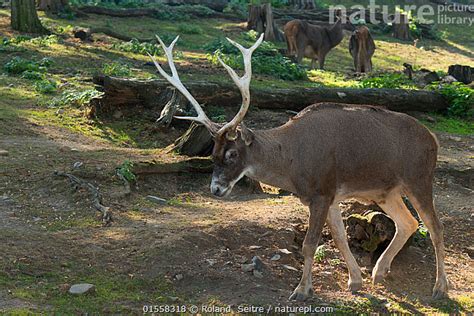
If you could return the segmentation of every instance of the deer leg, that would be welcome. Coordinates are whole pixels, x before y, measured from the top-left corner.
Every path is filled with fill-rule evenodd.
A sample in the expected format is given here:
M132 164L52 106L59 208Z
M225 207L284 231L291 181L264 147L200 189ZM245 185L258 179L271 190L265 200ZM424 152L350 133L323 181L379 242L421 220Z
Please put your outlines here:
M323 54L321 54L318 56L319 66L322 71L324 69L325 57L327 57Z
M332 237L337 247L341 253L345 261L349 271L348 289L353 292L360 290L362 286L362 280L361 271L350 249L347 241L347 237L343 221L340 210L338 208L330 207L327 222L330 229Z
M296 59L298 64L301 64L302 61L305 53L305 46L306 46L304 42L303 41L299 41L301 42L297 43L296 50Z
M291 300L303 301L310 297L314 292L312 284L312 268L314 260L314 256L320 237L328 212L332 199L320 197L311 202L309 206L310 213L309 218L309 226L305 238L303 242L302 251L304 258L303 274L299 284L289 298Z
M373 283L380 283L389 271L391 264L394 258L404 245L408 239L418 228L418 221L413 217L408 209L405 205L398 191L388 195L385 201L377 202L379 205L395 223L396 229L395 235L389 245L378 260L372 273Z
M431 239L435 250L437 268L436 281L433 290L433 298L440 299L448 296L448 283L444 263L445 252L444 249L444 238L443 234L444 228L436 213L433 202L431 184L425 191L419 194L414 194L411 192L407 192L408 197L413 204L423 222L429 230ZM416 191L421 192L421 189Z

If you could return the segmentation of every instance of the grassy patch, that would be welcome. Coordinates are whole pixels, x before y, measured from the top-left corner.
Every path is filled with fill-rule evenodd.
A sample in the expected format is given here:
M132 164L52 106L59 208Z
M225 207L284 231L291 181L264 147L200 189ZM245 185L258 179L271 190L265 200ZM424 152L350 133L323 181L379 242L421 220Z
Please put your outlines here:
M453 118L444 116L437 114L430 114L435 118L436 122L435 123L429 122L425 120L422 120L423 123L431 129L437 131L446 132L454 134L466 135L470 135L474 134L474 121L463 120L458 118Z

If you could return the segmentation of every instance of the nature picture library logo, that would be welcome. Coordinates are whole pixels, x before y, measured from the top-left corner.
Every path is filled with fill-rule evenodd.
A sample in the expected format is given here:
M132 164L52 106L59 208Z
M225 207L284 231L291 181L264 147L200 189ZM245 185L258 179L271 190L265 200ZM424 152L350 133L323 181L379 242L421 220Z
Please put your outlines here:
M348 7L341 5L330 6L330 22L335 23L337 15L341 17L343 23L352 22L352 23L361 21L373 24L377 24L384 23L389 25L403 23L407 16L414 15L420 23L431 24L435 23L442 24L461 24L471 26L474 24L474 4L447 3L445 4L428 4L418 5L412 4L400 5L396 5L394 14L392 6L377 4L376 0L370 0L369 4L365 6L358 4ZM469 15L464 13L472 13Z

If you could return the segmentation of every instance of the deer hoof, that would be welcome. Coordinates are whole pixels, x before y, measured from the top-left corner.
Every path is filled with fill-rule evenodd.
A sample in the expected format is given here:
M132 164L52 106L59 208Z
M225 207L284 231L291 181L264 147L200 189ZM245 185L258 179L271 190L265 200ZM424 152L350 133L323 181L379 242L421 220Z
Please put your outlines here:
M447 281L443 281L445 282L436 282L436 283L433 289L433 296L432 294L433 299L437 300L445 298L449 297L448 296Z
M289 298L289 300L294 301L304 301L313 296L314 292L315 291L311 288L305 293L304 289L297 288L292 294Z
M350 292L356 292L360 290L361 290L362 286L362 281L352 281L350 280L348 284L348 288Z
M374 270L373 271L372 277L373 281L373 284L382 283L384 279L388 273L389 269L387 268L380 268L380 269L376 266Z

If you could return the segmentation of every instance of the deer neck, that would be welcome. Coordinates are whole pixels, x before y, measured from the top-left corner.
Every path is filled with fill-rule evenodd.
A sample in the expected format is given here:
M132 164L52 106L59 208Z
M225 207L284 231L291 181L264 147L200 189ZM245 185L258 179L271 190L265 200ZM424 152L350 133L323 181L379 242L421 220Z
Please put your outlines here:
M337 45L342 41L343 37L342 24L341 20L338 20L331 28L327 28L327 36L328 36L331 47L335 47Z
M291 162L285 152L284 142L277 129L269 130L255 131L255 138L251 146L249 147L250 151L248 157L248 172L247 176L255 180L277 187L294 192L294 188L290 180L287 175Z

